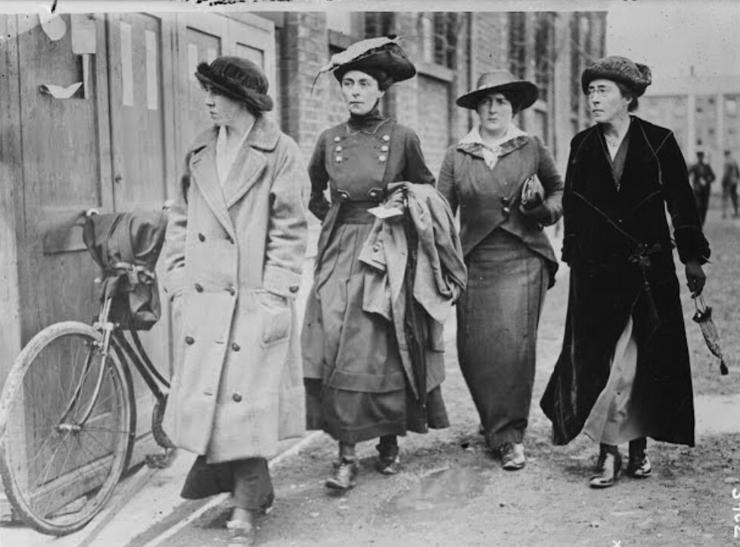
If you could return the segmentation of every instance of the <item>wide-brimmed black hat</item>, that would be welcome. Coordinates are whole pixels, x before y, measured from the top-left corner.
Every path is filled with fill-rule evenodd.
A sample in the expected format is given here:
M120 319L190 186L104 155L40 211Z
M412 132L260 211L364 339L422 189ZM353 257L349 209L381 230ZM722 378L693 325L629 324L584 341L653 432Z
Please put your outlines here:
M215 59L209 64L204 62L198 65L195 76L203 84L209 86L218 92L232 99L245 103L254 110L261 112L273 110L273 101L267 93L269 85L266 76L260 67L248 59L232 56L223 56Z
M584 71L581 78L582 88L584 93L588 93L588 86L593 80L600 79L605 79L618 82L624 85L634 93L636 97L641 96L652 81L650 68L644 64L636 63L627 58L619 56L610 56L600 59L587 67Z
M363 40L355 43L345 50L332 56L328 64L320 69L319 74L331 70L339 82L349 70L358 70L373 76L378 82L379 88L384 90L394 83L412 78L416 73L416 69L394 37L381 37Z
M457 106L475 110L483 97L494 92L503 93L510 97L518 112L530 106L538 99L539 89L533 82L517 79L508 70L496 70L482 74L479 78L475 89L459 97L456 101Z

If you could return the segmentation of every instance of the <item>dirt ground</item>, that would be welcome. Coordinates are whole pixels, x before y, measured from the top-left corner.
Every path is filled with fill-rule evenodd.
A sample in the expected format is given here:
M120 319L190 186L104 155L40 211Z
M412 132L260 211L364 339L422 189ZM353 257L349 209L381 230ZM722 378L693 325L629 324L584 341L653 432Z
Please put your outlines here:
M566 447L553 447L549 441L550 425L537 405L559 350L567 291L567 271L561 271L556 287L549 292L539 333L538 368L526 446L528 463L521 472L505 472L490 456L477 432L478 419L457 365L453 323L448 330L447 376L443 389L453 427L425 435L410 435L402 440L403 473L390 477L378 475L372 468L375 451L371 442L361 445L361 469L357 487L343 496L329 495L322 484L337 450L330 438L323 436L274 471L278 499L274 511L263 520L259 533L261 546L426 545L557 545L610 546L740 545L740 527L735 535L735 516L740 521L740 500L733 500L733 488L740 496L740 416L738 405L728 407L736 419L734 432L698 429L697 447L691 448L649 441L648 449L654 468L653 476L643 481L622 477L614 488L598 491L586 487L597 452L593 443L581 437ZM707 303L714 307L716 321L728 355L735 356L740 348L737 329L740 324L740 253L738 247L740 220L723 223L713 214L706 229L714 250L706 292ZM711 402L722 396L740 395L740 368L732 358L730 376L720 376L714 360L703 345L698 327L689 321L694 308L687 293L684 302L694 369L694 381L697 398ZM216 545L229 543L223 525L229 511L224 505L211 509L163 545Z

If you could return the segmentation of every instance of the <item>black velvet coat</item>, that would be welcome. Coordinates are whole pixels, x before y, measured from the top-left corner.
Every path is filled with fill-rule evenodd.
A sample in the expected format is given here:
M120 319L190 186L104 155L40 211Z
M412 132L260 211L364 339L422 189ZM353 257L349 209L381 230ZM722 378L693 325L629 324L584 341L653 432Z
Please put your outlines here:
M694 444L694 419L691 374L679 289L672 253L673 244L664 207L670 212L675 242L681 261L696 260L703 264L709 257L709 246L701 230L683 156L671 131L632 116L629 132L629 145L619 190L613 176L602 132L597 126L582 131L572 139L563 199L565 231L562 259L570 265L570 290L562 351L541 401L541 407L553 423L554 444L565 444L578 435L609 375L611 355L630 314L634 320L633 333L639 349L633 395L647 406L649 436L657 440L690 445Z

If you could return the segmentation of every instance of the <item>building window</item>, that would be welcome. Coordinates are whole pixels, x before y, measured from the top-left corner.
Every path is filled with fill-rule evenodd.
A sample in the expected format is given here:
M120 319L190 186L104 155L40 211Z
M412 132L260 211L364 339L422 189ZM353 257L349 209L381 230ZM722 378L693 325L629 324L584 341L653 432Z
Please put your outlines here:
M432 63L434 59L434 40L433 23L431 14L421 14L419 21L419 31L422 38L422 55L425 62Z
M376 37L387 36L394 33L394 12L365 12L365 36L369 38L372 37Z
M725 110L728 115L736 115L738 110L738 106L737 101L736 99L727 99L725 103Z
M554 24L555 14L550 12L541 12L535 14L534 42L535 42L534 54L535 58L535 82L540 89L540 99L547 101L549 94L549 89L551 84L554 62L553 63L554 49Z
M509 15L509 68L511 73L516 77L522 79L526 78L526 12L511 12Z
M445 12L434 13L433 19L434 41L434 63L453 69L456 67L456 55L458 35L458 21L464 20L457 13Z

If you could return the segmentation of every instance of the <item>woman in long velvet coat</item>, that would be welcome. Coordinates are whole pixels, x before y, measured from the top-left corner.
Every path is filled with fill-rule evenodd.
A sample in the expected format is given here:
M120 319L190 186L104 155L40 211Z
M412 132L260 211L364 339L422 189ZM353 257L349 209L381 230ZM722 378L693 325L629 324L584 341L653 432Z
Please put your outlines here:
M589 483L595 488L612 486L622 464L617 445L629 441L628 475L638 478L649 476L651 467L645 451L646 438L692 446L694 442L694 419L691 375L684 323L665 207L670 212L679 259L684 263L688 287L695 295L701 292L705 279L701 265L709 258L710 249L701 229L683 157L672 132L629 114L651 80L649 68L622 57L606 57L586 69L581 79L596 125L577 134L572 141L563 198L565 235L562 259L570 265L570 289L563 348L540 405L553 424L554 444L566 444L582 431L601 445L596 474Z

